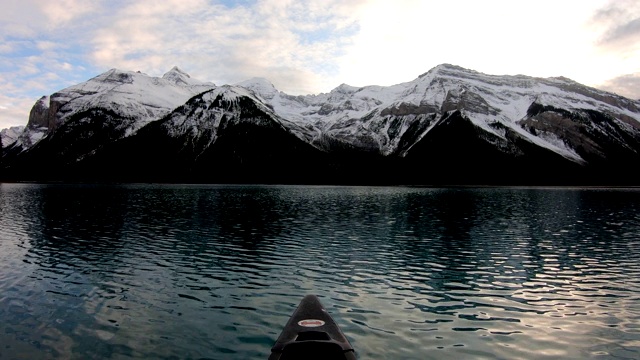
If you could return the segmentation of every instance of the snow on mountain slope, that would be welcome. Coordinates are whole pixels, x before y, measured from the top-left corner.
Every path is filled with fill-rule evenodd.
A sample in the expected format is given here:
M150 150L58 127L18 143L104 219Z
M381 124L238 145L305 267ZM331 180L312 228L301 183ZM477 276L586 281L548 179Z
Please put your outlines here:
M461 148L460 155L470 151L457 131L441 131L448 121L458 121L456 129L463 129L467 140L476 135L482 147L495 148L494 158L557 159L582 166L593 161L601 165L614 158L617 166L640 158L640 102L588 87L565 78L537 78L520 75L512 76L489 75L443 63L411 81L391 86L372 86L358 87L342 84L328 93L295 96L279 91L267 79L255 78L232 85L218 86L196 80L175 66L162 77L151 77L138 72L111 70L88 81L62 90L48 97L43 97L34 105L26 129L13 145L15 153L29 149L41 139L56 138L45 142L55 150L40 149L38 153L60 151L67 162L80 161L99 151L101 147L137 133L141 129L154 129L149 134L160 133L203 153L218 140L218 131L226 125L246 122L288 132L325 153L337 153L335 158L379 155L412 160L418 157L434 158L442 154L423 144L438 136L447 136L436 143ZM255 132L251 141L261 138L260 132Z
M443 99L443 94L453 97L458 94L459 98L451 102L476 125L489 132L504 138L504 127L509 128L536 144L550 149L570 159L582 161L579 155L565 144L563 140L552 134L541 136L532 134L519 125L520 121L528 117L528 111L533 103L573 112L574 111L593 110L618 116L632 117L637 125L640 118L638 108L639 104L619 96L592 89L565 78L551 78L545 79L522 76L502 76L488 75L449 65L441 65L419 78L416 90L425 92L424 99L431 99L433 105L438 106L447 103L447 99ZM500 123L505 127L495 126Z
M415 121L425 121L429 114L441 116L450 111L459 111L475 125L484 130L501 138L505 137L506 129L511 129L533 143L551 150L573 161L582 162L581 156L554 133L534 134L521 127L520 122L528 117L528 111L533 103L571 111L593 110L630 120L629 126L640 128L640 103L613 94L587 87L565 78L536 78L525 76L501 76L484 74L452 65L444 64L436 67L412 81L388 87L376 86L355 87L343 84L328 93L303 96L292 96L278 91L264 79L253 79L237 84L254 92L280 116L304 127L312 127L315 131L314 139L319 142L321 136L344 139L361 139L360 146L378 146L381 153L386 155L398 152L399 140ZM393 116L402 118L400 124L393 124L389 119ZM423 134L415 138L418 142L431 128L425 125ZM391 124L395 128L392 135L388 131Z
M214 84L207 83L203 83L202 81L191 78L191 76L176 66L175 66L161 77L163 79L169 81L177 85L182 86L193 88L196 88L196 93L197 92L202 92L197 89L198 88L203 86L207 88Z
M153 77L138 72L124 71L113 69L94 78L84 83L67 88L51 96L51 102L59 103L57 125L64 122L71 114L92 108L100 108L113 111L124 117L135 118L136 122L131 129L132 133L150 121L158 119L196 94L212 88L216 85L193 80L176 66L161 78Z
M128 119L128 123L124 124L127 137L145 125L164 116L176 107L185 103L188 99L197 94L215 87L214 84L193 79L179 68L175 67L161 77L152 77L139 72L127 71L112 69L83 83L66 88L53 94L49 97L44 97L35 105L24 133L21 137L21 144L25 149L34 145L38 140L67 122L73 115L95 109L110 111L124 119ZM37 132L41 136L34 136Z
M237 116L236 107L232 105L237 101L240 96L251 96L249 92L243 88L235 88L225 85L202 93L190 99L187 103L173 111L163 125L169 135L176 137L183 135L189 135L193 138L201 137L205 133L209 133L211 137L209 143L215 141L217 130L223 118L233 119ZM216 102L226 101L228 106L211 106Z
M305 142L311 143L312 137L308 134L315 134L317 129L288 120L275 112L268 100L280 94L269 82L263 79L255 79L242 85L224 85L210 90L193 97L185 104L177 108L167 116L163 124L168 134L174 137L189 135L192 141L203 142L203 137L207 137L206 141L209 145L216 141L218 129L223 121L228 122L245 122L260 121L250 115L254 106L257 111L265 114L271 119ZM259 87L260 92L256 91Z

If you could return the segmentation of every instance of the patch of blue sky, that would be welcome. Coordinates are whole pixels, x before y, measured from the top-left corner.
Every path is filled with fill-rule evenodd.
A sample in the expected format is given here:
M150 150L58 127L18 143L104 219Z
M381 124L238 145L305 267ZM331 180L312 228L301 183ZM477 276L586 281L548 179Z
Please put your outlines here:
M15 38L6 38L4 51L0 52L0 74L4 80L10 82L12 86L3 86L2 89L6 96L38 98L43 95L48 95L56 91L95 76L98 70L89 65L83 58L85 50L82 46L65 45L63 53L54 42L43 48L38 45L49 39L24 40Z
M41 50L38 49L35 41L31 40L24 40L19 38L9 37L3 40L4 45L3 50L0 54L2 54L5 56L13 58L23 58L31 56L35 56L39 54Z
M337 75L340 73L340 69L339 65L333 62L316 62L309 67L312 71L322 75L332 77Z
M338 35L332 29L326 28L321 28L307 31L303 30L294 30L294 32L299 38L301 44L306 45L310 45L315 43L324 42L330 41Z
M343 42L349 39L356 34L360 30L356 23L344 28L337 29L327 22L327 25L310 30L298 29L294 29L293 32L299 37L301 44L308 45L325 42Z
M245 7L249 7L255 4L257 0L215 0L211 2L214 4L218 4L223 5L228 8Z
M55 88L54 90L58 90L63 88L83 82L98 75L103 72L109 69L98 69L92 66L85 63L76 63L78 62L70 64L74 67L67 74L63 76L63 81L59 82L62 87Z
M332 77L340 74L340 67L337 62L337 59L346 54L349 44L359 30L358 24L354 24L345 28L337 29L330 26L330 25L309 31L295 31L299 37L299 41L304 45L309 46L316 44L326 44L327 51L325 55L322 59L313 59L308 64L310 70L324 76Z

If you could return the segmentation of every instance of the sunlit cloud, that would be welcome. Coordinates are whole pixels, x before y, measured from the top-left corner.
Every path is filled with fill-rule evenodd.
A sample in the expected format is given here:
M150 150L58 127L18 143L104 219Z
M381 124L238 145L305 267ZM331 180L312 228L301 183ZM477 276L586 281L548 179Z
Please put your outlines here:
M43 13L47 18L47 23L49 27L55 28L69 23L90 13L94 12L99 9L99 3L85 0L58 0L54 1L42 0L35 1L40 9L41 8Z
M260 1L251 7L239 6L228 8L222 5L212 6L205 2L195 0L179 7L159 8L140 2L121 9L113 25L99 30L92 41L93 45L92 59L96 64L127 69L145 69L153 75L159 75L176 64L190 71L193 76L220 83L233 83L255 76L267 77L283 91L298 93L317 92L327 77L336 74L336 67L324 65L333 62L356 29L354 19L350 17L348 2L340 1L313 1L301 3L290 1Z
M0 43L0 54L4 54L13 52L14 50L15 52L15 44L11 42L3 42L5 43Z
M49 52L54 50L60 46L60 44L52 41L48 41L44 40L46 41L39 41L35 42L35 46L38 50L46 52Z
M602 33L598 40L598 45L616 49L620 51L636 51L640 45L640 3L633 0L618 0L614 1L610 1L604 6L596 11L592 18L593 24L602 27Z
M615 92L628 98L640 100L640 72L638 73L622 75L607 81L600 86L604 89Z
M612 0L607 2L595 11L589 20L589 24L595 32L594 39L595 51L594 56L602 60L598 64L598 69L606 74L592 84L615 93L636 99L640 98L640 3L633 0Z
M143 1L94 1L89 6L79 1L45 2L27 0L22 6L15 5L13 11L30 24L27 30L20 28L20 22L1 17L0 29L6 30L7 40L0 50L0 62L13 83L21 82L26 87L38 80L42 85L28 88L31 97L48 82L49 93L69 85L69 80L83 81L111 68L141 71L153 76L160 76L176 64L195 77L221 84L238 82L254 76L267 77L281 90L291 93L314 93L336 87L339 73L336 59L343 54L357 28L353 9L366 5L366 1L307 1L303 2L270 0L251 2L219 3L201 0ZM11 91L12 96L26 95L14 86ZM9 94L7 84L0 84L0 91ZM61 73L57 79L50 74ZM78 79L79 74L87 77Z
M0 129L2 129L20 125L26 125L30 110L37 98L23 97L10 97L0 93ZM23 119L21 122L11 121L13 119Z

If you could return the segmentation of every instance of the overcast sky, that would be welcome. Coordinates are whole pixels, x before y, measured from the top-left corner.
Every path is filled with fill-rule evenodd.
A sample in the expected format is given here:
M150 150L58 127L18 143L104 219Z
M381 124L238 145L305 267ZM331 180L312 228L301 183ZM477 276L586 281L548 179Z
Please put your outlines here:
M314 0L308 1L262 0L3 0L0 15L0 128L26 124L30 108L39 97L86 80L112 68L139 71L158 77L176 65L195 78L222 85L235 83L255 76L267 78L280 90L292 94L328 92L342 83L357 86L395 84L412 80L438 64L449 63L490 74L522 74L541 77L566 76L581 83L615 92L636 99L640 98L640 0L538 0L534 1L460 0Z

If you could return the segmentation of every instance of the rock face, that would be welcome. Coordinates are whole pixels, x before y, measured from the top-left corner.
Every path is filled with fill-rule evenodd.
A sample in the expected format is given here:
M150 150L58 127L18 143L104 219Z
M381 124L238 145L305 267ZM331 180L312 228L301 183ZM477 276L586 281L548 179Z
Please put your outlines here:
M6 129L2 129L0 132L0 136L2 147L6 147L14 143L22 133L26 127L22 126L17 126L15 127L11 127Z
M493 76L446 64L437 67L409 82L387 87L375 86L355 87L344 84L326 94L293 96L279 91L265 79L257 78L233 85L217 86L195 80L176 67L159 79L139 73L111 70L88 81L41 99L35 105L23 134L3 152L4 177L34 180L333 183L435 184L620 185L640 185L640 178L634 169L640 162L640 102L588 87L565 78L535 78L524 76Z
M50 96L44 96L38 100L33 107L30 112L29 119L26 127L33 129L44 128L48 129L55 124L50 124L50 114L55 115L55 110L50 112Z

